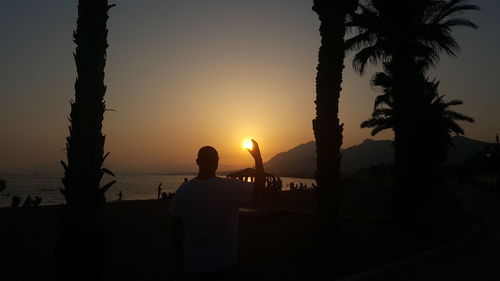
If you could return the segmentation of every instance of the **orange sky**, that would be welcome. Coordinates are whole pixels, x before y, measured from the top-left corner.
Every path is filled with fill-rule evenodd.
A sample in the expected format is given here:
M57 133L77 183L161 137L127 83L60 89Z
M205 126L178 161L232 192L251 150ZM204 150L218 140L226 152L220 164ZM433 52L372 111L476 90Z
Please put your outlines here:
M247 138L254 138L261 144L264 161L276 154L313 139L311 121L314 117L314 78L320 39L318 32L319 22L308 1L262 1L218 1L194 5L183 1L143 1L122 0L110 11L108 61L106 69L107 106L115 111L106 113L104 127L107 137L106 150L111 151L110 165L118 167L169 166L194 162L198 148L209 144L219 149L222 165L248 166L252 164L249 154L241 148L241 142ZM76 19L76 2L59 0L46 3L24 0L11 3L0 11L1 26L16 26L16 30L0 29L0 35L7 44L0 45L0 52L3 56L0 71L0 127L2 131L0 173L21 167L56 165L63 158L69 111L69 101L74 95L75 66L71 56L74 49L71 38ZM456 110L477 118L474 126L466 125L467 136L491 141L498 130L500 100L496 94L500 89L492 73L479 73L485 68L500 62L494 51L500 45L491 29L499 20L475 17L481 27L479 31L464 30L456 33L464 51L459 59L444 59L437 73L443 92L449 97L465 100L465 105ZM341 103L341 119L345 123L344 146L356 145L369 136L369 131L360 129L358 125L370 115L376 94L367 82L376 68L369 68L365 77L360 78L351 71L349 58L346 65ZM383 139L391 138L391 133L376 136ZM492 9L482 9L494 15Z

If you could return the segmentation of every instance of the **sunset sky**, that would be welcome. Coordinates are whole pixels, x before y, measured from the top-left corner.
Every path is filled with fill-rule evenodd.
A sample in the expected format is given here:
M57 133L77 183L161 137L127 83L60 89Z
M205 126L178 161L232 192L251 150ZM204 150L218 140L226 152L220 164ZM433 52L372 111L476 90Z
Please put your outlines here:
M243 139L254 138L260 143L265 161L276 154L313 139L311 121L314 117L315 79L318 49L320 44L318 17L311 9L312 0L212 0L208 1L164 0L114 0L117 6L110 10L108 56L105 82L108 87L106 102L111 111L105 114L104 132L107 136L106 150L112 152L108 162L111 166L135 168L150 166L172 166L194 162L197 150L203 145L211 145L219 150L222 166L247 166L252 164L250 155L242 148ZM76 26L77 0L16 0L2 2L0 13L0 173L12 171L18 168L54 166L64 157L65 138L68 134L69 101L74 97L75 67L72 54L75 47L72 41L72 33ZM441 81L440 91L449 99L462 99L466 105L454 109L477 119L473 125L465 124L466 136L492 142L496 132L500 131L500 88L498 70L500 63L500 1L496 0L471 1L483 10L467 14L479 26L479 30L457 29L455 35L463 50L458 58L443 57L438 69L432 73ZM364 77L359 77L351 70L349 56L346 63L341 104L341 118L344 123L344 147L356 144L371 136L369 130L359 128L359 124L370 115L376 93L369 85L369 78L378 68L370 67ZM387 140L392 137L389 132L376 137Z

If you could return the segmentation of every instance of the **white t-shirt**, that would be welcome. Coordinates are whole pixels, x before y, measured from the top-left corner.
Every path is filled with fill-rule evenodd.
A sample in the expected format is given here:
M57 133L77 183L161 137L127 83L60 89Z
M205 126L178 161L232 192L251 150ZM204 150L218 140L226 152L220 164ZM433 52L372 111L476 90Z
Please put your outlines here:
M193 179L181 185L177 191L170 207L170 215L182 219L183 223L184 247L184 269L189 272L196 273L202 273L219 271L236 263L237 258L238 222L238 208L244 203L251 202L253 190L253 184L234 179L216 177L211 179L203 180Z

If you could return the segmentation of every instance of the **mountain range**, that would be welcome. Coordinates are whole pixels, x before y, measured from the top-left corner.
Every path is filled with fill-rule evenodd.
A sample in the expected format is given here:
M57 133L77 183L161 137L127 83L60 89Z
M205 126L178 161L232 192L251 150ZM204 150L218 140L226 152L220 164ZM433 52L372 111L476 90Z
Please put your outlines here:
M313 141L299 145L285 152L279 153L264 164L265 170L274 174L282 176L290 176L312 178L316 169L316 161L315 142ZM367 139L360 144L352 146L342 150L342 171L345 173L351 173L361 168L381 164L388 164L393 163L393 156L394 152L391 140L377 140ZM482 151L485 145L491 144L490 143L461 136L456 136L452 138L452 146L448 151L448 159L447 163L452 164L460 163L471 157L477 153Z
M315 144L313 140L299 145L285 152L278 153L268 161L264 163L265 170L276 175L283 176L290 176L308 178L312 178L316 169L316 159ZM392 140L378 140L366 139L362 143L343 149L342 150L342 171L345 173L351 173L361 168L375 165L393 163L393 155ZM195 163L186 164L172 163L160 163L143 166L133 166L121 165L118 163L111 163L106 166L118 174L131 173L164 174L191 174L197 172L197 167ZM490 143L460 136L452 138L453 148L449 149L448 158L448 163L459 163L474 155L478 152L482 151L484 146ZM4 171L2 172L6 174L10 173L17 174L41 174L60 175L62 167L56 162ZM220 173L223 174L239 170L243 167L232 165L221 165L219 168Z

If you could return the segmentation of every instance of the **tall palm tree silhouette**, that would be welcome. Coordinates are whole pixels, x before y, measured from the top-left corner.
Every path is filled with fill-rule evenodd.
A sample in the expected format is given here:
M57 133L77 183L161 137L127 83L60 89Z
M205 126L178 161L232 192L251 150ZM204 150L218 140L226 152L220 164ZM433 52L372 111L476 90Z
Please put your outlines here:
M108 0L80 0L78 6L77 28L73 35L76 48L74 55L77 71L77 78L75 84L75 100L71 104L69 135L67 139L67 164L61 161L64 168L64 176L62 180L64 187L61 191L66 201L64 212L62 230L58 248L61 262L60 272L58 278L62 280L99 280L104 254L104 239L102 231L103 226L100 222L101 210L105 201L104 193L115 181L110 182L102 187L100 185L103 174L114 174L102 166L105 159L104 150L105 137L102 133L102 125L105 109L104 97L106 90L104 83L104 71L106 59L108 10L115 5L108 5Z
M353 67L358 73L363 74L368 63L383 63L385 71L392 77L391 94L393 124L396 171L396 175L398 184L394 190L394 220L401 223L414 223L415 197L411 192L421 184L414 175L426 175L425 146L418 145L425 141L425 126L421 117L422 110L426 104L425 94L426 85L425 72L438 63L442 53L455 57L461 49L452 34L452 29L461 26L476 28L478 27L469 20L460 16L464 12L470 10L478 10L478 6L466 4L464 0L410 0L406 1L392 0L367 0L366 4L360 5L359 11L351 16L347 25L356 31L356 35L346 41L346 49L351 50L359 50L353 58Z
M342 144L342 136L343 126L338 119L338 106L340 96L345 53L344 40L346 29L346 17L348 13L352 12L356 9L358 1L354 0L343 1L337 0L314 0L313 10L317 13L321 22L320 28L321 46L319 50L316 81L316 117L313 121L313 128L316 142L317 162L316 180L318 188L318 205L325 227L332 224L337 212L337 189L339 184L341 159L340 148Z

